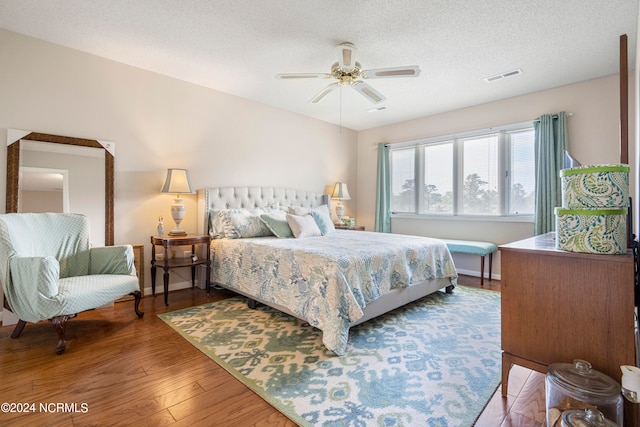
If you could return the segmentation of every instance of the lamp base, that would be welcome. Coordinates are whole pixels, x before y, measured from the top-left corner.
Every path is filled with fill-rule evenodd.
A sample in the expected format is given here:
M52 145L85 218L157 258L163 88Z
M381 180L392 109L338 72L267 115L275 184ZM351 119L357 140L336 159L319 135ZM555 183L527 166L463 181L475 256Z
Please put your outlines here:
M182 203L182 199L179 196L174 199L175 203L171 207L171 214L176 226L174 229L169 232L169 236L184 236L187 234L186 231L180 228L180 225L185 215L185 208Z

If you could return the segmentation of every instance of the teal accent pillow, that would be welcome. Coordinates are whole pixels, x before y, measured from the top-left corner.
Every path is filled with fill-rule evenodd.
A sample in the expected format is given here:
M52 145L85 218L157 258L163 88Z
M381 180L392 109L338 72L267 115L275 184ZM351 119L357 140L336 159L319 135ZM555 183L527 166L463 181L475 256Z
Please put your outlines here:
M330 215L329 209L327 205L322 205L311 210L311 215L312 215L322 234L323 235L327 235L331 234L335 232L335 228Z
M260 219L265 225L276 237L281 238L289 238L294 237L291 229L287 221L286 212L282 211L274 211L276 212L265 213L260 215Z

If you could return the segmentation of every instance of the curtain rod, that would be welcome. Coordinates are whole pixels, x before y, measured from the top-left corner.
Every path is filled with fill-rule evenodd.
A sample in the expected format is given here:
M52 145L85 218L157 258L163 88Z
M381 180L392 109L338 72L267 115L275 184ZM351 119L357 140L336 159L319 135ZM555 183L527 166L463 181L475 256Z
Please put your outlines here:
M573 113L569 113L571 112L567 113L566 114L567 118L569 118L573 116ZM556 119L558 118L558 114L554 114L550 116L554 119ZM531 121L535 122L539 122L541 120L538 118Z

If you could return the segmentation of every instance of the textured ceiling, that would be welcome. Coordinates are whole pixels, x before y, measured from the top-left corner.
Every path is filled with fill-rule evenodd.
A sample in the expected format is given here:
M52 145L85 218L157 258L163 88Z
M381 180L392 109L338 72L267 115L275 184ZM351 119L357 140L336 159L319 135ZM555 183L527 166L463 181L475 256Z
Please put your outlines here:
M629 38L629 64L634 65L639 0L484 0L480 1L458 0L323 0L135 0L1 0L0 5L0 27L297 113L358 130L384 125L617 73L619 36L626 33ZM347 41L358 47L358 60L365 69L417 64L423 72L416 78L367 80L369 84L387 97L383 111L367 112L374 105L348 87L330 94L318 105L307 102L329 82L322 80L277 80L273 75L287 72L326 73L337 59L335 45ZM521 75L487 83L484 78L509 71L521 68Z

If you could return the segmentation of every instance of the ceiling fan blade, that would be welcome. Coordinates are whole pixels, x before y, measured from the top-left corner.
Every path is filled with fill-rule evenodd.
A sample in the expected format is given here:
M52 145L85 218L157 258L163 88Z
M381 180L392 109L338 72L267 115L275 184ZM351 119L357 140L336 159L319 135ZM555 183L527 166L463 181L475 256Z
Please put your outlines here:
M332 83L323 89L310 100L308 101L311 103L317 103L321 101L326 96L334 90L339 86L339 83Z
M371 102L375 104L379 103L385 100L387 98L372 87L366 83L361 81L357 81L353 83L352 87L366 98Z
M368 70L364 70L361 75L364 78L372 79L379 78L387 78L410 77L417 77L421 71L418 65L411 66L395 67L374 69Z
M338 64L341 69L345 71L349 71L356 67L356 58L357 48L352 43L346 42L339 45L338 44L339 58Z
M281 74L277 74L275 77L278 79L324 79L332 77L327 73L285 73Z

